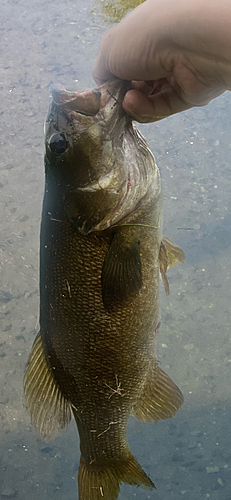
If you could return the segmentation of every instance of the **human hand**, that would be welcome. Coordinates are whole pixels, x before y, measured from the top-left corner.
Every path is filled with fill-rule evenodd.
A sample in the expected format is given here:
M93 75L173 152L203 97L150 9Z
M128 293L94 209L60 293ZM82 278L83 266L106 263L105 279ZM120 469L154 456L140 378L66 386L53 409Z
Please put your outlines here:
M106 32L102 38L99 53L93 67L93 77L98 85L115 76L127 80L131 80L133 88L126 93L123 103L123 108L139 122L148 122L155 121L195 106L203 106L226 90L231 88L231 4L225 1L209 0L203 2L196 0L148 0L135 9L114 28Z

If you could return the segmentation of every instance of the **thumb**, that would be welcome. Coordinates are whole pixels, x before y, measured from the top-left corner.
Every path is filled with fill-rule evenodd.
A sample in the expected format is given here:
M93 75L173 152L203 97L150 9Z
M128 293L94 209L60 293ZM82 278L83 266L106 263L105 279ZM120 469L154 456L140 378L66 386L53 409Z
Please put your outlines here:
M156 94L148 95L144 94L144 93L134 89L128 91L125 96L123 103L124 110L136 120L141 123L146 123L160 120L174 114L188 109L192 107L191 105L183 101L183 100L172 87L169 87Z

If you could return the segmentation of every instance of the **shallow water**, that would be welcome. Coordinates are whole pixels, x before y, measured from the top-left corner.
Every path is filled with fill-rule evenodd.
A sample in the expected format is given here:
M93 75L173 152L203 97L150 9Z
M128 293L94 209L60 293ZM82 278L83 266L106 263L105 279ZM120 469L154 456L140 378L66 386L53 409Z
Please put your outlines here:
M149 142L161 172L164 194L164 234L183 247L187 261L169 272L170 296L166 297L161 286L161 306L162 316L158 348L158 355L161 365L181 388L185 397L184 405L175 418L154 425L140 423L131 417L128 431L129 441L133 452L156 484L157 490L150 492L122 485L120 499L191 500L195 499L230 500L231 440L230 428L231 370L230 302L231 232L231 210L230 125L231 103L230 94L226 93L204 108L191 110L161 122L140 127ZM91 67L96 55L101 36L107 26L100 13L100 6L88 0L45 1L25 0L3 1L1 7L0 136L1 144L0 167L1 212L0 255L1 277L0 295L1 317L0 350L0 469L0 498L15 498L19 500L72 500L77 498L77 473L79 457L78 437L73 421L66 433L45 444L36 436L22 403L22 381L25 364L38 327L38 261L40 216L44 183L43 160L43 124L49 104L49 86L51 81L62 83L69 89L84 88L94 85L91 75Z

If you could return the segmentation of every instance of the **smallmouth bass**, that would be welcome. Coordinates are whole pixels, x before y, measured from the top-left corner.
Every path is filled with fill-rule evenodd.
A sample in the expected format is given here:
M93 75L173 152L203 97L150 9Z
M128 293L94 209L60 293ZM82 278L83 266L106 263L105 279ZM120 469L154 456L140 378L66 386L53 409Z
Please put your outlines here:
M79 500L114 500L118 497L121 481L151 489L155 486L130 451L126 436L128 418L131 413L140 420L152 422L172 417L184 402L181 391L159 366L156 356L156 347L159 324L159 276L161 272L166 292L168 293L167 269L184 260L184 254L181 248L162 236L162 191L159 171L146 141L123 110L122 101L129 84L114 79L97 88L83 92L70 92L60 85L52 88L52 98L45 126L45 185L40 238L40 329L29 357L24 378L25 403L35 429L43 438L48 439L56 432L67 427L73 413L79 431L81 456L78 475Z

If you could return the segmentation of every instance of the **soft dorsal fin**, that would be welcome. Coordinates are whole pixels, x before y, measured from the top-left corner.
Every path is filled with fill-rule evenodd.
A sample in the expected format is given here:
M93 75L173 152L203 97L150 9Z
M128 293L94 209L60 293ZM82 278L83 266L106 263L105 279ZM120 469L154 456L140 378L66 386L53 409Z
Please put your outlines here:
M26 408L31 418L31 422L34 427L36 432L42 436L42 438L47 440L56 432L64 429L69 424L71 417L70 402L62 393L54 377L52 369L49 365L45 352L40 332L36 336L28 361L24 378L24 391Z
M185 259L185 255L184 252L180 246L175 244L167 237L163 237L160 245L159 256L159 265L162 278L165 289L166 294L169 295L169 285L166 273L167 270L173 268L180 263L184 263Z
M139 246L139 241L133 238L129 238L119 232L114 235L103 264L101 280L102 282L102 296L105 308L109 309L126 301L131 294L139 291L142 285L142 273Z
M155 422L169 418L171 418L179 409L183 403L184 399L182 394L179 388L165 372L156 364L155 364L148 377L140 398L133 408L133 415L139 420L147 422Z

